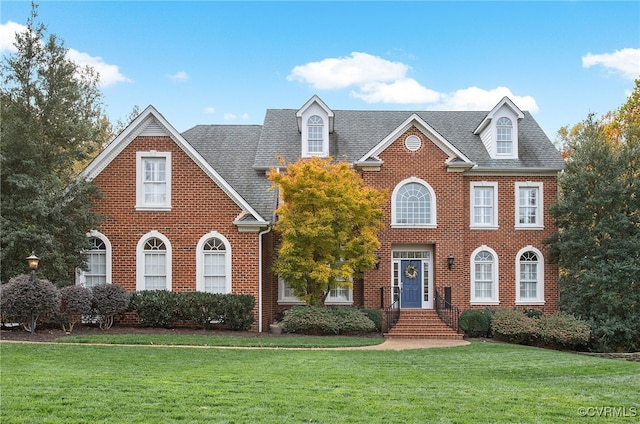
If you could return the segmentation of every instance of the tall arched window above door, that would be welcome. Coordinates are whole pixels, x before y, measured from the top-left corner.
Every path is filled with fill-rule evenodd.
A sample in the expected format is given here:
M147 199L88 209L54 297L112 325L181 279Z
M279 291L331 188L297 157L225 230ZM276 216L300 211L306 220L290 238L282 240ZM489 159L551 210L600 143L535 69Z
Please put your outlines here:
M136 281L136 290L172 290L172 252L171 245L167 237L156 231L151 231L142 237L139 241L137 246L136 265L137 272Z
M395 188L392 194L392 226L397 227L411 227L436 228L436 203L435 192L429 184L418 178L413 177L399 183Z
M198 243L197 248L196 269L197 275L196 290L213 293L231 293L232 289L231 260L231 246L227 239L220 233L213 231L203 236Z

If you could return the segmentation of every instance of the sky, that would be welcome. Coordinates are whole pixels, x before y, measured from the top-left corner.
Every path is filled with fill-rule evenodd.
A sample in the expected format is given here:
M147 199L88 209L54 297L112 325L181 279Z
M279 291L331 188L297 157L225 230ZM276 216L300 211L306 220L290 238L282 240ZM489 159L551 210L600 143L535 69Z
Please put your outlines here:
M100 74L100 88L104 96L104 107L111 121L126 120L133 109L153 105L180 133L198 124L261 124L267 109L298 109L316 93L332 110L489 110L507 95L519 108L530 112L553 142L560 127L581 122L591 113L602 115L621 106L634 88L634 79L640 78L640 1L613 2L581 1L538 2L506 1L493 2L377 1L270 2L170 1L39 1L38 21L47 26L47 34L55 34L69 50L68 57L79 64L91 64ZM15 30L23 30L31 9L30 1L0 1L0 55L12 55Z

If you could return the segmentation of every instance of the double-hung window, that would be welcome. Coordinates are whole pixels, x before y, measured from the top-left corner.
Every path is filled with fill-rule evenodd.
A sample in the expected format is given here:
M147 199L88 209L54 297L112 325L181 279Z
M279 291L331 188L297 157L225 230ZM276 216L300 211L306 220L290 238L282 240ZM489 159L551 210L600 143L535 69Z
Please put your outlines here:
M506 117L502 117L497 120L496 127L497 155L513 155L513 127L512 123L510 119Z
M543 228L543 188L542 183L528 183L516 183L515 198L516 196L516 228Z
M324 143L323 135L324 131L324 122L322 118L318 115L314 115L309 118L307 122L308 134L308 153L311 155L318 155L323 153Z
M141 210L167 210L171 208L171 152L137 152L137 190L136 209Z
M471 202L471 210L470 212L471 220L470 224L471 228L498 228L497 191L497 183L477 182L471 183L470 195Z
M136 288L138 291L145 290L172 290L172 256L171 245L168 239L162 234L156 231L152 231L141 238L138 243L136 260L137 264Z
M481 246L473 252L471 259L471 274L472 278L471 285L471 304L498 304L498 266L496 253L490 248L486 246Z
M518 252L516 264L517 268L516 273L517 278L516 285L516 303L521 304L544 304L544 263L542 253L538 250L529 246Z

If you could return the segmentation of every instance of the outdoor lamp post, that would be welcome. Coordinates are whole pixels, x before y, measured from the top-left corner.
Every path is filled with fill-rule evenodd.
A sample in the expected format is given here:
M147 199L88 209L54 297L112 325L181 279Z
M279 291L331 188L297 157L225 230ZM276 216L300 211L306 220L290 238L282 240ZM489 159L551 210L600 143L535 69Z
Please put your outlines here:
M30 282L35 286L35 274L38 267L39 261L40 259L35 255L32 250L32 254L26 258L29 268L31 272ZM35 331L35 315L32 310L31 317L31 324L30 329L32 335Z

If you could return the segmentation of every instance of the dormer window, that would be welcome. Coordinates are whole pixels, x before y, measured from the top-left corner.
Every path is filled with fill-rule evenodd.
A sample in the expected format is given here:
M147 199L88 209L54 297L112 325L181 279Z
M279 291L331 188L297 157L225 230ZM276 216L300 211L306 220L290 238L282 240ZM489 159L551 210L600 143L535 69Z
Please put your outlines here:
M496 130L497 152L498 155L513 155L513 128L512 121L506 117L502 117L497 120L496 126Z
M323 153L323 146L324 122L322 118L318 115L314 115L309 118L307 123L308 133L308 153L312 155L321 154Z

